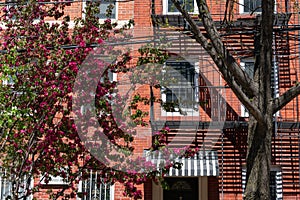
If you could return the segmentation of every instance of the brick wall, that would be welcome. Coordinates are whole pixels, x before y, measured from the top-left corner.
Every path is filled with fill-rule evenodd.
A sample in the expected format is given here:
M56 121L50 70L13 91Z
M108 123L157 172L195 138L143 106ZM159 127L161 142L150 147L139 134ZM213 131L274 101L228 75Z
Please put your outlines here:
M133 19L134 15L134 1L123 1L125 2L120 1L119 3L118 1L118 20L124 20Z

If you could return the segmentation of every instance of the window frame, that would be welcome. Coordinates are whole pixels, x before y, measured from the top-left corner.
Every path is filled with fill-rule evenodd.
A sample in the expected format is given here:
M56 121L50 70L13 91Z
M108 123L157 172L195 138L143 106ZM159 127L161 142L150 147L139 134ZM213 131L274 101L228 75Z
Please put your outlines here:
M169 12L168 9L168 4L169 0L163 0L163 14L174 15L182 14L179 12ZM194 0L194 11L192 12L188 12L192 14L196 14L200 13L198 11L198 7L196 1L197 0Z
M256 11L255 9L253 13L253 11L245 11L245 0L239 0L239 9L240 13L248 14L255 13L261 13L261 11ZM253 2L253 0L248 0L251 2Z
M114 21L117 21L118 19L118 11L119 13L118 5L118 1L113 2L115 3L115 17L113 18L99 18L100 23L101 22L103 22L107 19L110 19ZM83 1L82 4L82 11L84 11L85 11L86 3L86 1ZM82 14L82 18L85 18L85 13L83 12Z
M186 114L180 113L180 111L179 110L175 111L166 111L162 106L161 109L161 116L199 116L199 113L198 108L197 110L195 106L192 108L181 108L181 110ZM198 106L199 98L199 74L199 62L190 62L186 60L180 60L177 62L187 62L192 66L194 67L194 75L193 80L194 78L194 96L195 102L194 104ZM166 92L167 88L162 86L161 89L161 98L162 102L166 102L167 98ZM185 88L190 89L191 85L189 85ZM176 88L176 86L175 86L173 86L169 89ZM173 62L176 60L172 60L169 62ZM166 62L165 65L166 67Z

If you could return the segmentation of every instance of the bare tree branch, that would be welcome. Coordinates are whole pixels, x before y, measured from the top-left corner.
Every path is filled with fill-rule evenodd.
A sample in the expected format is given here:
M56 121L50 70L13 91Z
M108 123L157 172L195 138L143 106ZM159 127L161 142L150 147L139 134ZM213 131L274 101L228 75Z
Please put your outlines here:
M211 42L219 56L221 56L222 61L235 78L237 83L243 88L244 93L246 93L249 98L254 97L257 93L257 88L252 79L248 77L248 75L244 72L236 61L226 48L221 40L221 37L215 25L205 0L196 0L198 7L199 13L199 17L200 17L202 21L208 36ZM218 65L218 68L222 68L223 66Z
M207 21L205 26L205 28L208 33L211 42L202 34L198 26L191 17L186 10L182 8L178 0L172 0L177 9L182 13L183 17L187 20L191 27L193 33L197 42L201 44L204 49L208 52L218 67L224 78L229 85L235 93L239 99L246 107L253 116L259 121L263 121L263 117L258 109L254 106L250 100L249 96L251 97L257 94L257 88L251 79L247 75L240 67L235 60L228 51L224 51L224 46L221 40L220 41L220 36L216 29L211 16L202 16L204 19L201 18L203 22ZM199 6L199 13L208 12L208 11ZM197 3L204 3L197 0ZM210 18L208 21L205 18ZM218 47L219 51L216 51Z
M278 97L273 100L273 114L275 113L281 109L288 103L300 94L300 84L296 84L296 85L292 87L287 91Z

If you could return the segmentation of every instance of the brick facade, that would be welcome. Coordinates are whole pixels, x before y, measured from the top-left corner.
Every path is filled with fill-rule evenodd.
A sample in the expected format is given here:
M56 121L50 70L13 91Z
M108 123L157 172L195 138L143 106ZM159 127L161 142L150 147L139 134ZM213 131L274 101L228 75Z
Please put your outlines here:
M242 167L245 163L247 130L243 127L237 127L237 128L220 133L220 130L215 130L219 137L212 139L210 146L218 152L220 169L222 172L219 177L207 177L208 193L207 199L212 200L223 199L227 200L242 199ZM299 149L298 145L299 129L283 130L278 132L273 144L273 164L280 165L283 172L283 182L288 184L283 184L283 198L291 200L300 198L299 171ZM156 15L163 15L163 4L164 0L136 0L134 1L121 1L117 3L117 20L123 21L131 19L135 20L135 26L133 30L134 37L145 37L145 41L153 35L153 31L151 15L152 11L152 2L155 2L154 11ZM199 85L206 89L208 80L214 86L225 86L225 82L216 71L216 68L207 55L200 58L198 63L200 67L201 74L207 79L199 79ZM241 105L236 97L229 88L225 88L221 96L227 101L225 105L227 109L225 114L226 120L238 122L247 122L247 117L241 117ZM134 142L135 152L142 156L144 150L149 148L152 143L152 132L151 127L137 127L137 138ZM278 117L278 121L284 121L297 122L299 115L297 98L284 108ZM210 0L208 3L215 20L222 21L224 17L222 14L225 10L226 4L226 0ZM197 120L203 122L212 121L211 117L207 111L208 107L204 104L197 107L199 113L197 116L185 117L184 120ZM154 103L154 118L169 121L179 121L184 118L181 116L163 116L159 103ZM72 2L72 6L67 7L66 11L70 16L72 20L81 16L81 12L83 8L82 2ZM143 200L155 200L152 194L153 188L152 181L139 186L144 195ZM294 84L300 72L298 59L294 59L289 62L291 71L291 83ZM116 183L114 187L114 200L127 200L131 199L123 196L123 188L122 184ZM49 189L56 189L51 186L47 186L33 196L38 199L42 200L50 199L46 192ZM239 13L239 6L237 3L234 7L235 13L233 17L236 20L256 17L252 15ZM148 86L140 86L136 92L142 96L149 98L150 91ZM278 0L276 6L278 12L285 12L285 5L283 0ZM208 134L209 131L203 128L199 128L196 133L200 135ZM299 24L298 16L292 15L290 23ZM142 45L130 45L133 50L133 54L136 58L137 53L136 50ZM293 54L299 53L298 49L294 49L292 41L289 45ZM154 96L160 98L161 94L160 89L154 89ZM122 91L126 92L126 85L120 85L118 89L122 94ZM140 108L144 111L149 111L149 105L141 105ZM279 88L280 94L288 89L287 88ZM207 91L202 90L201 95L205 95ZM149 115L145 120L150 121ZM206 96L201 96L205 101ZM249 40L253 43L253 37ZM238 38L228 38L233 40ZM291 168L294 172L290 172Z

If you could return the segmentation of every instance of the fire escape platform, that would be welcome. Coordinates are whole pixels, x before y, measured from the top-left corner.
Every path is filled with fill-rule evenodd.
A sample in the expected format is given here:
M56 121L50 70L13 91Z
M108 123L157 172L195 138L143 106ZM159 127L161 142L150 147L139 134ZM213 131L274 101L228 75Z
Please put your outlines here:
M168 127L171 129L181 130L194 129L196 128L201 129L216 129L216 127L222 127L222 129L246 128L248 127L248 122L246 121L205 121L156 121L152 121L151 124L153 130L158 130L160 126L160 128L164 127ZM276 122L277 128L281 131L287 130L289 132L292 130L296 129L300 129L300 122L296 122L278 121L280 122Z

